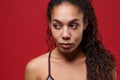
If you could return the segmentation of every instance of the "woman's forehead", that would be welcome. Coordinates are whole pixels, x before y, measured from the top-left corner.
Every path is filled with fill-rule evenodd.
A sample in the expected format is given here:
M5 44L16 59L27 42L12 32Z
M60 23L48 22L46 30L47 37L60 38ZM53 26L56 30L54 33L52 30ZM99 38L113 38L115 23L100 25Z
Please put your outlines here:
M56 7L58 9L63 9L61 10L65 11L70 8L70 9L75 10L80 13L84 13L83 12L80 6L73 4L69 2L62 2L61 4L57 5L55 5L52 11L52 12L56 11Z
M69 6L63 5L65 6L60 5L62 6L59 6L55 8L54 9L52 14L51 15L51 21L56 21L54 20L63 21L68 21L66 22L74 20L80 21L79 20L83 19L83 13L79 13L78 9L74 8L76 7Z

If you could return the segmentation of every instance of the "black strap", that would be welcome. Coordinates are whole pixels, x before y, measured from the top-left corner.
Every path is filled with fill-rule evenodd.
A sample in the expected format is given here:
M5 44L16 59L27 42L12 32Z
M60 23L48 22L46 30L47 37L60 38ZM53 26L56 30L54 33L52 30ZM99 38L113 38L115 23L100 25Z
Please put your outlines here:
M50 59L51 55L51 51L49 52L48 61L48 74L51 75L51 63Z
M50 60L51 56L51 52L50 50L48 57L48 76L46 80L54 80L51 75L51 61Z

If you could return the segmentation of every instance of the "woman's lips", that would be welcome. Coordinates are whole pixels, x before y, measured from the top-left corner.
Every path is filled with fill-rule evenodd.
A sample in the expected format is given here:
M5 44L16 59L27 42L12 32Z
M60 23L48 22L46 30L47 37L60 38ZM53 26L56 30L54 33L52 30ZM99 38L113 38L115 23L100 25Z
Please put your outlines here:
M62 48L67 49L71 48L73 44L71 43L59 43Z

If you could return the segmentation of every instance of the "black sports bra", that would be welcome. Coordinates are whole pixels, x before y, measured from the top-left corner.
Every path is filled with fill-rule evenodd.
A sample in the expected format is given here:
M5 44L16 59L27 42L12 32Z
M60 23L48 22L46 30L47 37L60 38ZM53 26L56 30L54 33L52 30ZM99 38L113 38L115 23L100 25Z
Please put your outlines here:
M54 80L52 76L51 75L51 65L50 61L51 63L50 59L51 55L51 50L48 57L48 76L46 80Z

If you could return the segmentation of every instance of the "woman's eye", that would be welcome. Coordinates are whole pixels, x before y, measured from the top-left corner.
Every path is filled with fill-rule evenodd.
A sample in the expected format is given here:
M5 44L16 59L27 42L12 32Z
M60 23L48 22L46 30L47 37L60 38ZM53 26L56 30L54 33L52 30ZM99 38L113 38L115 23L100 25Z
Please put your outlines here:
M75 29L80 25L76 24L71 24L70 27L74 29Z
M59 24L53 24L53 27L56 29L60 29L62 26Z

